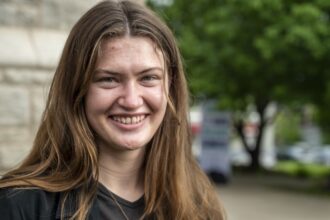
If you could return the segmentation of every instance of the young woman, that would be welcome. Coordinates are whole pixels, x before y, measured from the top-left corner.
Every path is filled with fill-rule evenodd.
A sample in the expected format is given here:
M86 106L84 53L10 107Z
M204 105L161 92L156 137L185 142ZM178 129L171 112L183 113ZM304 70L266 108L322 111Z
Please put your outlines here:
M144 6L128 1L102 1L92 8L81 18L73 28L67 40L51 86L45 111L30 154L18 168L4 175L0 183L0 215L2 220L15 219L110 219L205 220L222 220L224 215L216 192L192 156L188 112L188 92L179 52L172 34L166 25L154 14Z

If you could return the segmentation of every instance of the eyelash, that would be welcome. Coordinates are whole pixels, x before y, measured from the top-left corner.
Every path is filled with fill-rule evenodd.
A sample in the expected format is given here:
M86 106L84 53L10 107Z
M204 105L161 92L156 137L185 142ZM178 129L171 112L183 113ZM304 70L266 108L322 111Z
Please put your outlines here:
M145 75L147 76L143 76L142 79L143 81L147 81L156 80L158 79L158 77L154 75Z
M114 77L103 77L98 80L100 82L118 82L118 80Z
M96 80L96 81L106 87L113 88L117 86L121 81L121 79L117 77L113 76L102 76L97 79ZM142 75L139 80L141 84L147 87L155 86L160 78L161 80L160 76L153 74L145 74L147 75Z

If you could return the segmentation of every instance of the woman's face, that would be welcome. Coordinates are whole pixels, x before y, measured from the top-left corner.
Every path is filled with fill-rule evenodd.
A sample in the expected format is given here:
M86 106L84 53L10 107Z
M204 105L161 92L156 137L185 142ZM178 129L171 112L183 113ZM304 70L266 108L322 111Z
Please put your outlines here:
M151 140L163 120L167 104L166 92L168 85L163 56L161 52L150 39L143 37L122 37L103 41L92 81L90 85L86 96L85 107L88 122L96 135L97 144L101 147L111 148L117 150L130 150L142 148Z

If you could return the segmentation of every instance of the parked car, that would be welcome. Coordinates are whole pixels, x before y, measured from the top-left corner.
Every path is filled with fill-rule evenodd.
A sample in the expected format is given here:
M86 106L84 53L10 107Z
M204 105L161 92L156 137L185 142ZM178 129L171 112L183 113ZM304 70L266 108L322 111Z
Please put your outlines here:
M279 149L277 152L277 159L280 160L290 160L297 161L303 163L311 163L320 164L328 166L330 166L330 145L320 146L308 146L307 144L301 143L296 145L285 148Z

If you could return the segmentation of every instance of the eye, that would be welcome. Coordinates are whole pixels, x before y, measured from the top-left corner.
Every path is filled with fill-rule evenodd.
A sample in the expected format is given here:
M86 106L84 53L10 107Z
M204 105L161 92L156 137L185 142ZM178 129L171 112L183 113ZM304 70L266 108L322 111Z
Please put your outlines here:
M96 78L95 82L101 86L101 87L108 88L112 88L116 87L119 83L119 79L117 77L111 76L101 76L97 78Z
M146 75L145 75L140 78L142 85L147 86L145 87L150 87L158 85L161 81L161 77L155 74L148 74Z
M147 75L142 77L142 81L149 81L156 80L159 78L157 76L151 75Z
M118 82L118 81L115 77L109 76L105 77L101 77L98 81L101 82L107 82L111 83L114 82Z

